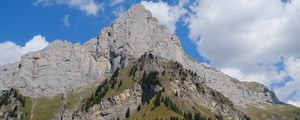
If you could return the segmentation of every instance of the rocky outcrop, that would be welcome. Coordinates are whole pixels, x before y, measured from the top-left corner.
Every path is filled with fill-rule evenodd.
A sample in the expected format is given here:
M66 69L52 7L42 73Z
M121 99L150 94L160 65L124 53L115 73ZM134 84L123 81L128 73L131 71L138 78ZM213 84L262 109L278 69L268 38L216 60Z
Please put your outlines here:
M95 81L100 79L104 74L109 72L110 68L109 61L102 60L97 60L92 57L90 52L86 50L83 46L78 45L74 45L66 41L62 41L56 40L44 49L38 52L30 53L23 56L21 61L17 63L3 66L0 68L1 70L0 75L1 89L8 89L12 87L18 88L23 95L32 96L53 96L66 91L66 90L88 84Z
M129 65L146 52L150 52L154 55L173 61L179 62L186 68L196 72L199 78L199 82L204 82L204 84L228 97L235 104L244 104L264 102L279 103L275 95L264 86L256 83L251 83L241 82L230 77L216 70L207 67L193 60L185 54L177 37L173 34L165 27L159 24L156 18L152 17L151 13L145 9L142 5L136 5L130 9L119 18L109 27L103 29L98 35L87 42L83 45L74 45L66 41L55 41L41 51L27 54L23 56L21 61L16 63L0 67L0 89L8 89L11 87L19 88L23 95L32 96L52 96L65 92L70 89L86 85L95 81L99 80L113 71L118 67L123 67Z
M174 61L177 61L182 64L185 68L190 69L196 72L205 82L208 86L222 93L232 101L237 104L242 104L260 102L268 102L279 103L279 102L274 93L270 91L264 86L257 83L253 83L241 82L230 77L214 69L205 66L195 61L188 56L184 53L180 42L178 38L173 34L165 27L159 24L157 20L153 17L149 11L145 10L142 5L137 5L131 9L113 23L110 27L106 28L98 35L97 39L94 39L85 44L87 46L95 45L95 43L100 44L94 47L94 51L100 50L100 54L95 54L94 56L110 55L112 60L111 61L112 68L116 68L118 66L123 66L129 63L130 59L137 58L142 55L146 52L150 52L155 55ZM129 56L129 58L125 58Z
M89 119L95 119L99 118L108 120L113 119L117 119L117 117L122 118L124 119L127 108L131 108L131 112L132 114L141 103L141 96L142 92L140 86L141 85L136 84L133 88L127 89L123 91L123 92L116 96L114 96L108 99L103 101L96 105L91 108Z
M9 89L11 90L7 90L1 91L0 96L0 119L10 120L19 119L24 119L24 114L22 109L24 108L25 104L25 98L21 95L19 93L16 89Z
M85 111L86 110L73 110L73 113L69 111L60 115L64 119L75 119L82 120L86 119L93 120L101 119L105 120L118 119L116 118L124 119L127 108L130 108L130 113L134 114L139 106L143 109L143 108L157 99L157 95L160 94L166 98L170 98L172 101L176 101L173 105L173 110L177 105L178 110L178 114L184 116L184 113L191 111L197 113L198 111L202 115L212 119L215 118L220 119L243 120L249 118L236 108L230 100L218 92L206 86L203 82L199 83L199 79L194 72L182 68L181 64L173 62L157 57L150 58L144 55L138 62L131 66L135 66L136 70L134 73L124 72L132 69L134 67L126 67L122 69L123 73L128 73L124 80L124 74L116 77L119 84L122 81L129 79L135 82L133 86L124 90L118 94L105 99L101 99ZM106 81L104 86L111 83L111 81ZM162 106L163 100L158 101L162 103L156 107ZM154 110L155 106L152 106L150 112ZM143 98L147 98L146 102L143 103ZM90 98L95 98L96 93ZM213 114L210 117L207 113ZM108 90L113 92L113 88ZM158 73L156 74L149 75L152 73ZM142 97L145 95L149 97ZM71 118L70 114L73 114ZM159 81L154 82L155 80Z
M189 70L184 68L180 63L175 62L170 62L159 57L155 57L155 61L148 58L144 59L140 66L144 70L149 72L152 71L157 71L162 74L158 78L162 86L166 91L165 96L171 96L175 95L175 99L177 100L178 104L183 104L185 105L178 108L188 108L188 110L192 108L197 109L197 106L201 106L213 112L218 119L242 120L246 120L248 116L246 116L235 107L231 101L219 92L212 89L207 86L204 81L199 78L195 72ZM176 66L175 69L171 67Z

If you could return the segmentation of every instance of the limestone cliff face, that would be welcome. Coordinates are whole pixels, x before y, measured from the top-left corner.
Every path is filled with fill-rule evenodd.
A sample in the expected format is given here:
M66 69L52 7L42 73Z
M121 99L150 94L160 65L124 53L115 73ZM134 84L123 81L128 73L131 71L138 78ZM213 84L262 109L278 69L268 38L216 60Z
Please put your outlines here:
M118 67L123 67L129 65L146 52L150 52L154 55L173 61L176 61L182 64L184 68L189 69L197 73L199 80L209 87L221 93L235 104L263 103L268 102L275 103L279 102L274 93L270 91L263 85L256 83L251 83L241 82L230 77L214 69L205 66L200 63L193 60L185 54L178 38L165 27L159 24L156 18L152 17L151 13L145 9L142 5L136 5L130 9L119 18L109 27L103 29L98 35L82 45L75 45L66 41L55 41L43 50L36 52L27 54L23 56L21 61L16 63L3 66L0 67L0 89L8 89L12 87L19 89L22 94L35 97L44 96L53 96L67 91L74 88L84 86L101 79L110 74Z
M99 51L94 53L94 56L106 56L106 58L110 58L112 71L113 69L119 66L123 66L129 63L131 60L140 56L146 52L150 52L157 56L159 56L173 61L177 61L182 64L186 68L195 71L205 82L208 86L222 93L223 94L235 103L240 104L260 102L270 102L279 103L279 102L274 93L268 90L267 87L257 83L251 83L241 82L226 75L221 72L205 66L195 61L185 54L178 38L165 27L159 24L157 20L153 17L149 11L145 10L143 6L137 5L131 9L113 23L110 27L106 28L95 38L85 44L85 46L93 46L91 51Z
M97 59L104 56L106 58L110 59L111 63L113 69L117 67L126 65L131 58L135 59L141 56L146 52L151 52L156 55L165 57L171 60L178 61L183 61L182 57L184 53L181 48L180 42L175 35L168 31L166 27L159 25L157 20L153 17L149 11L145 10L142 5L137 5L131 9L119 18L109 27L101 31L97 37L91 40L83 45L87 47L92 51L94 51L93 54Z
M88 84L98 79L105 74L105 72L110 70L110 65L108 61L98 61L91 56L91 54L84 49L83 46L78 45L74 45L66 41L55 41L41 51L27 54L23 56L21 61L14 64L6 65L1 67L0 77L1 85L1 89L7 89L13 87L20 89L20 92L25 95L30 96L38 97L39 96L53 96L66 91L71 88L77 87Z

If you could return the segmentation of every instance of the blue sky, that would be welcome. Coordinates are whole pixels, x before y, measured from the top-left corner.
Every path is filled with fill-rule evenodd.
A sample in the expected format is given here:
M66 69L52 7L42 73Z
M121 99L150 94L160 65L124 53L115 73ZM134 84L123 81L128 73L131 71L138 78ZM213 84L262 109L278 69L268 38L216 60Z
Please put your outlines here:
M84 12L65 6L67 5L53 6L35 6L33 1L6 0L5 0L0 6L1 21L0 26L1 26L0 31L1 36L0 37L1 42L8 40L14 41L19 44L25 44L29 40L35 35L40 34L46 36L47 40L51 41L55 39L66 39L75 43L78 42L83 43L94 36L104 27L109 25L115 17L110 12L112 8L108 7L102 12L102 11L96 16L87 16ZM62 18L68 13L71 25L69 27L65 27Z
M47 6L39 5L34 5L34 1L5 0L0 4L0 13L1 17L0 30L0 42L3 42L9 40L13 41L19 44L25 44L29 40L35 35L40 34L46 37L49 42L55 39L66 39L74 43L78 42L83 43L89 39L93 37L103 28L110 25L117 16L113 14L113 10L120 5L113 6L109 6L110 2L102 0L105 5L103 9L98 12L97 16L87 16L84 12L71 8L66 5L57 5L59 6L51 5ZM64 26L62 19L68 13L71 25L68 27ZM132 4L138 3L138 1L130 0L130 2L126 2L122 3L122 7L124 7L124 9L128 9Z
M124 2L121 4L113 6L110 6L110 1L103 1L104 7L96 16L87 16L84 12L71 8L66 5L61 5L57 6L53 5L46 6L40 5L34 5L34 1L5 0L0 6L0 14L2 17L0 24L0 42L8 41L14 41L16 44L23 45L34 36L38 34L45 36L48 42L50 42L56 39L68 40L74 43L78 42L82 44L99 33L101 29L105 27L110 25L118 16L113 13L114 10L120 8L127 10L131 5L136 4L141 2L138 0L128 0L131 2ZM177 28L176 33L179 37L181 41L185 51L196 59L200 61L205 61L197 52L195 44L188 40L188 29L182 21L177 23ZM62 19L65 15L69 15L70 26L66 27ZM177 4L179 1L170 0L166 1L169 4Z
M113 6L110 6L110 1L103 1L104 6L103 10L100 10L97 16L88 16L83 12L80 11L73 8L67 7L67 5L61 5L57 6L53 5L46 6L40 5L34 5L34 1L5 0L0 6L0 14L2 17L0 24L0 42L8 41L12 41L20 45L24 46L26 42L34 36L38 34L45 36L48 42L50 42L56 39L67 40L76 43L78 42L82 44L88 40L95 36L99 33L101 29L110 25L118 16L112 12L120 7L126 11L131 5L136 4L141 2L138 0L128 0L131 2L124 2L121 4ZM188 34L188 28L184 24L182 20L175 25L177 26L176 33L180 39L182 43L184 49L189 55L193 57L199 61L204 61L203 57L202 57L197 53L196 46L193 42L189 41ZM70 26L66 27L62 19L65 15L69 15ZM169 4L177 4L179 1L170 0L166 1Z
M298 22L300 20L300 16L297 11L300 11L300 1L286 0L247 0L243 1L237 0L230 0L226 1L220 0L149 0L143 2L143 5L158 19L160 23L175 31L176 35L180 38L184 51L195 59L210 66L214 67L231 76L243 81L255 81L264 84L274 91L281 100L296 105L300 106L300 64L300 42L298 33L300 29ZM104 27L109 26L117 16L134 4L142 3L138 0L2 0L0 6L0 65L5 64L19 60L22 55L30 51L36 51L46 46L52 41L56 39L66 40L76 43L78 42L82 44L99 33Z

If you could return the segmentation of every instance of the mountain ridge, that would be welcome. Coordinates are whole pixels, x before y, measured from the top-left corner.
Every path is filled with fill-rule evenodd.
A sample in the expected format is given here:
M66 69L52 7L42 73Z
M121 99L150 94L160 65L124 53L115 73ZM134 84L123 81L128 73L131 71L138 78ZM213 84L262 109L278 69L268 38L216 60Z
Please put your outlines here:
M4 114L7 118L11 117L16 118L23 118L21 117L36 119L60 119L65 120L74 119L78 120L91 119L150 119L191 119L195 120L226 119L242 120L257 119L278 119L278 120L295 118L299 109L282 104L276 105L269 104L269 108L264 108L265 104L258 106L263 108L256 108L257 105L247 107L243 109L235 105L227 98L219 92L212 89L205 85L203 79L199 78L195 72L186 69L179 63L155 56L150 53L144 54L138 60L123 68L117 68L111 76L107 76L104 81L99 81L87 86L82 86L82 89L75 88L67 93L48 98L30 98L22 96L15 88L4 92L0 99L0 103L6 104L5 106L1 105L0 114L4 110ZM250 108L253 110L258 110L264 113L257 113L245 110ZM130 109L130 115L126 117L127 109ZM264 109L270 109L271 112L269 113ZM13 106L11 111L7 106ZM41 112L46 115L40 115ZM278 108L273 110L273 108Z
M1 66L0 81L0 90L14 88L18 89L22 95L34 98L59 96L61 94L66 94L74 89L93 84L95 82L103 82L106 77L111 75L119 68L124 68L138 61L140 57L146 53L150 53L157 57L163 58L167 60L180 63L184 69L193 71L197 76L200 82L209 88L220 93L230 100L234 106L245 106L250 105L267 104L276 105L281 103L277 98L275 94L262 84L256 83L242 82L230 77L215 69L207 67L190 58L183 50L179 39L165 27L159 24L158 20L152 16L150 12L141 5L135 5L126 12L110 26L102 30L99 34L82 45L77 44L73 44L67 41L56 40L40 51L26 54L22 57L21 61L12 64Z
M209 68L193 60L186 55L181 46L179 39L166 28L158 23L158 20L153 17L150 12L141 5L136 5L118 19L109 27L104 29L94 38L93 38L82 45L73 45L72 43L65 41L55 41L47 47L39 52L31 53L27 54L22 57L21 63L11 64L14 68L18 69L17 66L21 66L28 67L24 72L21 70L25 68L20 68L20 71L16 70L9 72L18 72L21 74L16 78L20 84L12 83L19 88L25 88L24 83L36 84L32 89L40 86L41 95L56 95L55 91L51 91L48 93L42 92L48 87L55 87L61 91L65 91L64 87L68 88L80 84L85 84L82 81L89 83L99 78L103 75L110 73L115 70L119 66L125 66L130 63L131 59L137 58L146 52L152 52L154 55L161 56L167 59L180 62L185 67L198 73L199 76L207 79L207 85L210 87L219 91L236 103L247 103L264 101L275 102L279 102L272 92L265 91L268 98L262 96L261 94L258 98L253 97L256 92L250 93L246 95L256 99L249 100L248 98L243 98L243 92L235 93L237 88L239 87L251 91L247 86L248 83L236 82L231 78L218 71ZM8 82L3 79L10 79L9 74L1 74L1 81ZM43 84L43 82L50 81L45 79L54 79L53 83ZM40 79L39 78L44 76L35 76L35 74L45 74L46 78ZM65 86L57 87L60 86L59 82L67 82ZM48 73L48 71L57 71L56 69L62 70L56 73ZM36 77L38 81L32 83L31 79ZM71 71L67 76L59 74ZM63 68L52 64L60 64L65 67ZM54 74L54 76L47 76L47 74ZM264 94L264 91L260 90L259 93ZM71 76L81 74L80 76L74 77ZM71 79L70 82L62 79ZM62 76L57 78L51 78L55 76ZM43 71L42 67L46 67L45 71ZM32 70L32 72L28 74L28 70ZM7 83L6 86L10 86L11 83ZM239 83L238 87L236 87L235 83ZM7 68L5 65L2 69ZM46 66L50 64L50 68ZM23 84L19 82L23 80ZM54 61L55 63L48 64ZM74 73L71 69L76 71ZM266 87L262 89L267 89Z

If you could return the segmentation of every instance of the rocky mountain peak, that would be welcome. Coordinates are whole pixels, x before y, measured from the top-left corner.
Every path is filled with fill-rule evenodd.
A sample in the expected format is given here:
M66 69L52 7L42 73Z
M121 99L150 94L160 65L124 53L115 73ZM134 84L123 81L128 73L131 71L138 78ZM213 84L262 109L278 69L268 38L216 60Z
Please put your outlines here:
M164 58L171 61L176 61L182 64L184 68L191 70L197 73L199 79L209 87L223 94L236 104L243 104L265 102L279 102L273 92L269 91L265 86L257 88L252 85L254 83L245 83L234 79L218 71L205 66L193 60L185 54L178 38L165 27L159 24L158 20L152 16L150 12L141 5L135 5L121 16L110 26L104 29L96 36L82 45L74 45L66 41L55 41L43 50L25 55L22 60L16 63L0 67L0 89L8 89L12 87L19 89L22 94L28 96L54 96L58 94L66 92L74 88L90 84L103 78L112 73L115 69L124 67L132 63L145 53L151 53L156 56Z
M26 54L16 63L0 66L0 119L51 119L51 118L65 120L74 119L79 120L116 119L118 118L123 119L129 117L129 119L160 119L193 119L218 119L244 120L253 119L299 119L300 109L290 105L284 104L277 99L276 95L265 86L255 82L242 82L230 77L215 69L201 64L185 54L178 38L165 27L159 24L158 20L152 16L150 12L141 5L135 5L113 22L111 26L105 28L97 35L82 45L72 43L67 41L55 40L45 48L39 51Z
M131 59L138 58L146 52L150 52L158 56L165 57L170 60L177 61L183 61L184 52L183 51L179 39L173 34L164 26L160 25L157 19L153 17L149 11L145 9L143 5L135 5L126 12L119 18L108 27L103 29L97 36L86 43L84 45L92 54L96 59L103 57L110 59L112 71L119 66L124 66L127 62L120 62L121 59L125 61L131 57Z

